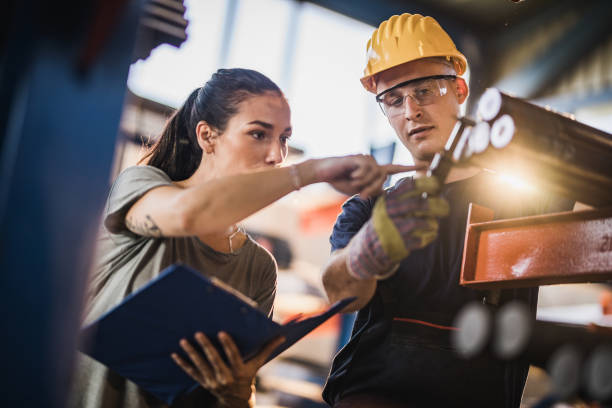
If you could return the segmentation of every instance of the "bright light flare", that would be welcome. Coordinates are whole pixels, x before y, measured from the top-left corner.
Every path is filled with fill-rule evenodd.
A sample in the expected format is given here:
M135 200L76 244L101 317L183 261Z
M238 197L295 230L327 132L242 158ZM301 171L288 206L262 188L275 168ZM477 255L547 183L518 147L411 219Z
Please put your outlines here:
M496 172L494 173L502 185L503 184L518 189L525 191L534 191L537 189L533 185L527 182L524 177L522 177L517 174L506 173L500 172Z

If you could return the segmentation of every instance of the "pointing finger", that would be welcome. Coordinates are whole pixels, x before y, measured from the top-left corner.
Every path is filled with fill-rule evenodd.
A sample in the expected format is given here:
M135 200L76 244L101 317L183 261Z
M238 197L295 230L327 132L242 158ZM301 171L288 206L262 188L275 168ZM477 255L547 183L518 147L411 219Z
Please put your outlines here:
M420 170L424 170L428 167L424 166L411 165L411 166L395 164L387 164L381 166L384 172L389 175L394 174L405 172L415 171Z

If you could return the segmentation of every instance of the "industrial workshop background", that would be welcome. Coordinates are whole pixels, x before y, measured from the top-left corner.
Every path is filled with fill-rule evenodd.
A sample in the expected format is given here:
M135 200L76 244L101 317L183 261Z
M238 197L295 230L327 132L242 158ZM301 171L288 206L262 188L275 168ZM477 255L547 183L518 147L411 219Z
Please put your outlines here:
M72 369L84 288L101 211L111 180L125 167L136 163L144 145L151 143L174 108L219 67L242 67L260 70L279 84L291 103L294 132L289 162L329 155L372 153L381 162L410 162L409 153L393 143L394 137L371 97L362 90L359 80L365 59L365 44L374 26L391 15L409 12L435 16L470 62L471 94L466 113L475 113L476 103L486 88L492 87L572 115L580 121L609 133L612 129L612 3L607 0L411 0L132 0L88 0L28 1L7 0L0 15L0 272L3 367L0 396L1 406L64 407ZM298 313L316 313L327 306L319 281L320 268L329 254L328 235L344 198L325 186L314 186L294 193L245 221L245 227L277 256L280 268L275 320L284 320ZM321 406L320 390L333 355L351 323L349 318L337 318L322 326L260 372L260 405ZM605 285L572 284L541 288L538 317L583 324L604 319L599 303ZM546 375L533 369L524 396L526 406L546 393Z

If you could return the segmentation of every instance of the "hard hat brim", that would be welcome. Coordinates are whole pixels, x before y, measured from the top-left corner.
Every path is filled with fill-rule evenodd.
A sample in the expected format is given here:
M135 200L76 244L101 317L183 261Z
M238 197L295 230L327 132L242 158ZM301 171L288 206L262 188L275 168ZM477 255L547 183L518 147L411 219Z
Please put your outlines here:
M400 65L420 60L441 57L445 57L450 58L451 62L452 62L458 76L463 75L467 69L467 60L465 56L459 52L455 53L457 54L449 55L446 53L442 53L439 55L429 55L425 57L412 59L408 61L404 61L390 66L386 68L371 73L360 78L360 81L365 89L369 92L376 94L376 85L375 76L378 74Z

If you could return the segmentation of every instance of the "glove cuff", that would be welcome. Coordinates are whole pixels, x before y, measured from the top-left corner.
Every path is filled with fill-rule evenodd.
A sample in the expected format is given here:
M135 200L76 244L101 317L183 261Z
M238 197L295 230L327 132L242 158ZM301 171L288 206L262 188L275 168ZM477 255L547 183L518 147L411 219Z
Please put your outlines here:
M364 226L355 236L352 240L348 250L347 262L346 260L348 273L353 277L360 280L369 279L380 277L389 277L396 269L394 264L385 253L381 245L371 221L369 221Z
M394 222L390 217L387 210L387 201L385 196L381 196L377 201L373 209L371 220L372 227L377 238L378 244L385 255L392 262L398 262L408 256L409 252L405 245L404 239Z

